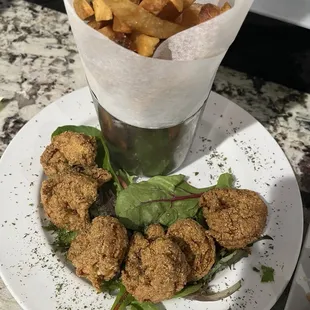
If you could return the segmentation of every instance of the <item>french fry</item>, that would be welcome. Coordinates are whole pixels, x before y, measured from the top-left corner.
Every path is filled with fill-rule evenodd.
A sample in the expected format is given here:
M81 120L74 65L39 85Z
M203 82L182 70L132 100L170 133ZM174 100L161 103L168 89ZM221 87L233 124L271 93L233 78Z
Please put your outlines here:
M140 6L149 12L154 14L155 15L159 14L162 10L167 4L170 1L168 0L144 0L138 5Z
M125 23L132 29L144 34L154 37L158 38L163 39L167 38L185 29L183 26L164 20L162 20L151 13L147 11L141 7L133 3L129 0L105 0L107 4L111 9L114 15Z
M183 9L183 0L170 0L167 4L158 15L159 18L170 21L174 21L181 13Z
M215 5L209 3L204 5L203 5L200 11L199 15L200 23L204 22L213 18L221 14L221 12L220 8Z
M106 26L107 26L108 22L106 21L96 21L94 17L92 17L88 22L87 24L94 29L97 30Z
M203 5L194 3L194 4L184 10L182 14L176 21L177 22L181 25L187 28L194 26L200 23L200 16L199 18L200 11Z
M93 0L93 2L92 2L95 13L95 17L96 21L104 21L111 20L113 17L112 12L108 5L105 2L105 0Z
M196 0L183 0L183 8L185 9L191 6L195 1Z
M133 34L132 39L135 49L138 53L139 54L143 56L148 57L152 56L156 47L160 40L157 38L148 36L144 34Z
M116 33L115 33L110 25L105 27L104 27L100 29L98 29L98 31L110 39L114 41L116 37Z
M222 13L223 13L229 10L230 8L231 10L231 5L227 2L225 2L223 6L222 6L220 10L221 12Z
M130 33L132 32L130 27L115 16L114 15L113 24L113 30L116 32Z
M77 15L83 20L84 20L94 15L94 11L89 3L85 0L74 0L73 3L74 8Z

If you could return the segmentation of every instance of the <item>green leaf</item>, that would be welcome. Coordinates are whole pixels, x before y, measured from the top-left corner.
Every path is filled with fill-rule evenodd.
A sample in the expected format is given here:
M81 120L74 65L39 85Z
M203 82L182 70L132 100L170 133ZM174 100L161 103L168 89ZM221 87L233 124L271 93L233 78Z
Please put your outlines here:
M272 267L264 266L266 265L261 265L261 282L265 283L268 282L274 282L274 269Z
M114 170L110 160L109 150L103 137L100 130L94 127L88 126L81 126L67 125L65 126L59 127L52 133L52 137L53 137L62 133L68 131L85 134L86 135L95 137L97 141L97 154L96 161L99 167L103 168L107 170L112 174L115 185L118 191L122 190L122 187Z
M158 310L158 308L155 304L148 302L139 303L138 301L134 301L129 305L131 306L131 310Z
M203 192L214 188L214 186L206 188L199 189L192 186L187 183L184 175L174 175L172 176L157 176L146 181L130 185L118 195L115 208L116 214L128 229L141 230L146 226L152 223L159 223L165 226L169 226L179 219L192 218L196 215L199 208L199 198ZM225 177L226 183L229 177Z
M198 209L198 199L200 195L196 195L192 196L180 189L178 189L178 185L184 180L184 175L175 175L177 176L157 177L151 178L150 180L134 184L129 185L126 189L119 193L116 203L115 211L117 215L127 228L131 229L138 230L152 223L160 223L163 225L168 226L180 218L194 217ZM185 197L181 196L185 193Z
M208 274L204 277L204 282L208 283L214 278L216 274L225 269L231 267L241 260L243 258L248 257L249 253L244 249L239 249L232 252L230 251L224 251L225 255L218 260L211 269Z
M126 291L125 287L121 284L120 283L119 292L112 306L111 310L125 310L127 306L131 304L135 299Z
M54 224L50 223L46 226L43 226L43 229L47 231L51 231L54 236L54 241L52 245L54 246L56 250L63 252L66 252L69 248L71 244L71 243L75 238L77 236L77 232L73 231L69 231L64 229L57 228Z
M102 292L106 292L110 294L111 295L115 294L115 292L119 291L121 286L121 283L119 278L117 278L107 281L103 281L101 285L101 290Z
M198 284L191 285L186 287L176 294L173 298L181 298L187 296L196 292L200 290L203 284L202 283L198 283Z
M236 283L230 287L224 290L217 292L210 292L209 290L205 290L204 287L195 293L185 297L187 299L201 301L216 301L221 300L230 296L241 288L242 285L241 280Z
M234 178L232 174L230 173L223 173L225 174L221 174L219 178L217 183L216 188L233 188Z

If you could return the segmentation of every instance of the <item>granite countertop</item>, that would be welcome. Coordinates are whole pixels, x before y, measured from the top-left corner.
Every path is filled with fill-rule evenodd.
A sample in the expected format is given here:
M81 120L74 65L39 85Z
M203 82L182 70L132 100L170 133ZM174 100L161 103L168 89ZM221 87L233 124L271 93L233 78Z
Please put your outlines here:
M0 36L1 40L0 53L0 156L14 136L27 121L47 105L63 95L86 85L86 83L80 61L67 19L66 15L37 5L19 0L1 0L0 5ZM236 71L221 66L214 82L214 91L232 100L258 119L278 142L290 160L299 182L304 203L305 219L307 225L310 220L310 214L308 209L310 202L310 95ZM20 308L0 280L0 310L16 310ZM284 308L286 292L274 308L279 310Z

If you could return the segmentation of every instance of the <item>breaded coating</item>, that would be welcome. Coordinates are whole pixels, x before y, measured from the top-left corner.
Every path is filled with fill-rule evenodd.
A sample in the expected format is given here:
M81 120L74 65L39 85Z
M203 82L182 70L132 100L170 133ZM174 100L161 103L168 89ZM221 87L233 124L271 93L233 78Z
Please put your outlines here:
M243 189L213 189L203 194L200 199L200 205L203 209L203 214L210 229L210 233L216 240L219 244L228 249L234 249L243 248L255 241L261 236L265 227L268 213L266 205L256 192Z
M42 155L41 156L40 161L43 168L44 172L47 176L52 176L70 169L71 168L66 159L60 151L52 144L49 144L45 149Z
M90 136L78 133L68 131L60 134L52 138L52 143L55 147L57 149L62 153L68 162L70 166L76 165L87 166L91 166L95 165L95 161L97 148L96 141L95 137Z
M214 241L207 231L198 223L192 219L181 219L171 225L168 229L167 236L171 238L173 241L179 245L183 253L185 254L187 261L191 268L191 272L188 278L188 281L196 281L207 275L213 265L215 261L215 245Z
M45 213L57 227L66 229L70 231L80 230L86 228L89 223L89 219L88 210L92 203L96 202L97 194L97 181L85 175L77 173L69 172L70 173L58 174L55 176L43 181L41 189L41 199Z
M100 292L102 282L110 280L120 271L121 264L126 254L128 243L128 237L126 228L116 218L108 216L98 216L93 220L89 229L79 234L71 244L68 253L68 258L76 268L76 274L80 277L84 277L91 281L92 285Z
M149 240L154 240L158 238L163 237L165 236L165 232L163 228L160 224L152 224L148 226L145 232L146 238Z
M177 244L168 238L159 238L150 242L139 233L135 233L131 241L128 255L126 261L125 268L122 273L122 281L127 291L131 294L140 302L149 301L155 303L171 298L186 285L188 276L190 272L190 268L183 253Z
M48 177L68 171L76 171L88 175L97 180L99 186L111 180L112 177L110 173L104 169L98 168L95 162L97 147L95 138L83 134L72 132L65 132L52 138L52 143L47 146L40 159L44 172Z
M112 175L106 170L102 168L98 168L97 166L89 167L79 167L77 166L71 169L73 170L83 174L87 175L91 177L97 181L99 187L106 183L112 179Z

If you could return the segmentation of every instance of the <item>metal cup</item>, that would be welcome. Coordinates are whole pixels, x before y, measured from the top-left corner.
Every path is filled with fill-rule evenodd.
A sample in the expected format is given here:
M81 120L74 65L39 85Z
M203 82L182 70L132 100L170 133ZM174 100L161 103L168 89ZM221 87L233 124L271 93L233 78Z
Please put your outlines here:
M94 92L90 89L91 94L96 108L102 133L107 143L113 163L124 169L131 174L139 176L146 176L165 175L170 173L180 167L184 161L190 149L200 118L203 113L207 98L203 105L198 111L176 126L165 128L141 128L130 125L116 118L107 112L98 101Z

